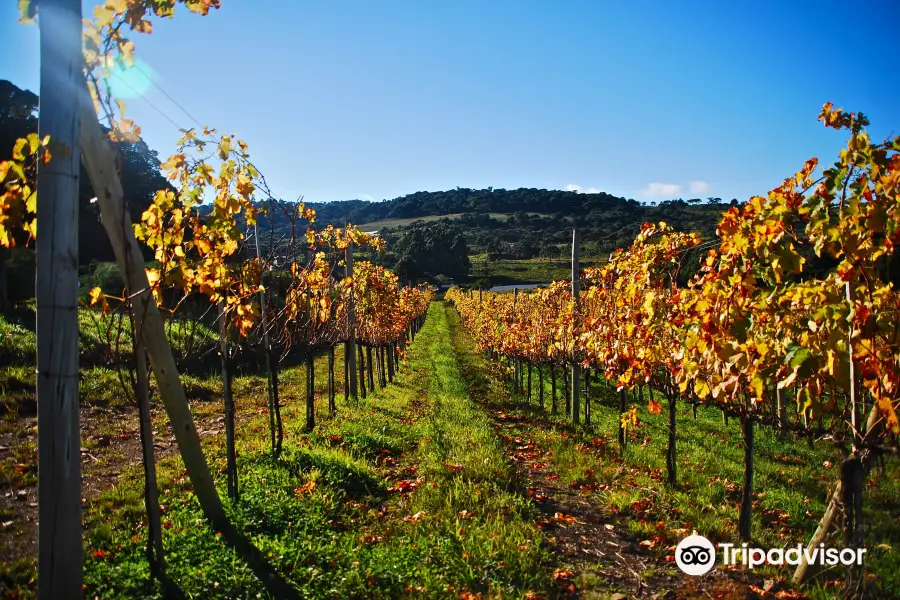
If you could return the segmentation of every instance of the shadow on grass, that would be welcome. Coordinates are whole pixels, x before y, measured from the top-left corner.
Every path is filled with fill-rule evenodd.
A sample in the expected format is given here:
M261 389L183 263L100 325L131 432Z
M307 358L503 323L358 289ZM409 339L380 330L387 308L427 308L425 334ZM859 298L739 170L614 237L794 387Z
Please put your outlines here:
M285 471L293 478L301 479L302 475L314 469L319 471L324 482L341 490L350 498L382 497L386 495L384 484L362 468L345 462L339 458L301 448L286 448L279 459L274 459L269 455L255 455L249 462L256 463L252 466L243 463L246 469L266 468ZM222 533L222 538L245 562L273 598L293 600L302 598L295 588L251 541L248 535L279 535L285 531L286 524L283 519L274 519L262 507L243 504L240 509L254 525L242 532L231 520L213 524L216 531ZM163 581L167 597L180 598L187 597L171 583Z
M348 449L360 456L372 459L385 455L394 456L399 455L403 449L398 445L381 436L374 436L359 432L344 434L342 438L342 443L346 445Z
M286 449L278 460L274 460L269 456L260 457L259 460L268 461L274 468L286 470L293 476L298 478L313 469L317 469L321 474L324 481L332 486L341 489L349 498L358 499L366 496L381 497L386 496L386 491L383 481L362 468L329 455L312 452L304 448Z
M293 600L300 600L300 596L292 585L285 579L281 575L256 546L242 533L237 530L228 520L216 527L222 534L222 539L241 556L257 578L274 598Z

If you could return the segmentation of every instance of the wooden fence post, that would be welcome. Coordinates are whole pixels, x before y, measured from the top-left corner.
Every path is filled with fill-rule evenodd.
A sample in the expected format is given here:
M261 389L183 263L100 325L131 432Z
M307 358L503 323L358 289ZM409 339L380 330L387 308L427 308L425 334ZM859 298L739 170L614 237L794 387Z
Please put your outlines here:
M347 370L350 375L349 379L349 388L350 396L355 402L359 399L357 387L356 372L356 337L355 294L356 289L355 282L350 295L348 306L348 332L347 341L345 349L345 360L347 364ZM353 246L352 243L347 246L345 253L346 273L347 277L353 278Z
M742 437L744 453L744 478L739 515L739 531L740 539L747 542L751 541L753 479L754 473L754 422L751 415L745 413L741 417Z
M571 281L571 292L575 314L579 314L580 302L579 296L580 286L580 237L577 229L573 229L572 248ZM574 425L578 425L580 420L580 367L575 350L573 346L573 362L571 370L572 382L571 394L572 393L571 405L572 421Z
M267 385L270 431L270 438L273 456L277 457L280 452L283 437L279 406L277 364L273 356L271 340L268 329L267 301L265 283L265 269L261 275L261 281L264 285L259 293L261 321L267 378ZM262 263L259 239L258 225L254 225L254 232L257 260L262 268Z
M335 395L336 396L334 371L335 373L335 351L334 346L329 346L328 351L328 407L329 415L334 416L336 413Z
M78 277L78 199L80 164L78 137L80 126L80 93L84 86L81 29L81 2L77 0L43 0L40 7L40 106L39 135L51 137L52 160L38 167L37 194L37 221L39 233L36 245L37 350L38 472L38 599L83 597L83 563L81 509L82 492L79 411Z
M223 387L224 413L226 440L226 457L227 489L229 497L235 500L238 496L238 482L236 460L235 437L235 407L232 389L232 374L230 366L228 343L228 333L229 329L226 308L226 301L222 300L217 304L219 321L221 368Z
M82 157L100 206L102 223L108 235L119 267L141 320L140 329L157 383L159 394L166 408L178 446L202 510L214 527L229 529L230 525L225 513L202 449L173 355L167 341L163 319L151 291L140 248L135 237L130 218L125 208L124 194L115 169L116 154L107 136L101 128L82 80L79 88L84 99L79 105L82 112L80 139ZM79 73L81 68L80 41L80 24L79 20ZM78 553L82 547L79 539Z
M165 574L165 564L161 530L161 517L158 493L152 420L149 393L149 376L146 353L141 333L138 326L140 319L134 317L134 305L130 307L133 338L133 353L135 360L135 397L139 410L139 424L144 472L144 497L148 518L148 539L147 554L152 576L162 580Z

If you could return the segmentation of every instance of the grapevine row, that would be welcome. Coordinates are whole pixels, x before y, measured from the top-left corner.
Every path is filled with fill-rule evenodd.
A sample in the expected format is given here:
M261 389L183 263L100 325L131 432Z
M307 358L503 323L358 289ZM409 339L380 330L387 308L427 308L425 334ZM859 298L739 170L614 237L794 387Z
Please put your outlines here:
M306 428L315 427L313 357L326 351L329 359L329 410L335 412L334 346L345 343L345 398L357 398L355 362L358 347L361 391L364 395L366 362L372 391L373 350L382 387L391 380L407 343L419 329L434 291L428 287L400 289L398 277L366 261L353 266L354 247L380 250L384 243L353 227L315 227L315 212L300 204L286 209L273 198L244 141L208 128L184 130L175 153L161 166L171 184L158 192L132 229L110 141L138 140L141 129L124 115L125 103L112 96L106 82L116 69L133 65L135 46L127 35L153 32L152 17L170 18L178 3L203 16L220 6L218 0L111 0L96 9L93 19L82 22L75 3L44 8L40 25L71 42L65 50L83 51L84 74L68 69L55 94L81 126L43 134L53 116L43 101L39 130L16 143L11 160L0 163L0 246L29 243L37 237L38 214L48 223L76 202L77 177L39 201L46 166L69 160L77 173L80 156L90 180L126 286L121 296L107 296L97 287L88 296L109 325L108 311L119 307L116 342L122 339L123 319L131 321L132 391L140 409L148 530L148 555L154 576L165 577L149 405L150 366L197 497L212 526L234 546L246 549L250 544L230 525L206 461L167 336L179 322L203 320L211 307L217 311L225 415L228 495L239 501L235 440L235 407L231 391L235 354L248 347L262 347L267 371L272 452L281 452L282 429L278 388L278 363L288 355L303 356L307 373ZM81 483L79 456L78 387L53 383L78 365L77 345L51 355L40 341L38 368L47 382L37 386L58 395L39 398L39 450L49 452L39 460L39 594L43 597L74 597L82 592ZM38 281L54 281L54 286L37 288L39 328L65 338L77 337L75 258L56 262L38 250ZM291 235L261 252L257 218L277 209L291 212ZM252 552L248 562L277 597L289 597L289 585L266 570L265 561ZM69 249L77 229L46 227L47 248ZM37 3L20 2L24 20L33 19ZM58 441L64 436L73 447L53 454ZM149 268L143 260L144 247L152 251L155 261ZM51 73L60 54L42 59ZM110 127L105 132L98 122L98 112ZM49 297L62 290L61 299Z
M715 241L703 244L695 234L675 232L667 223L645 224L630 247L616 251L604 266L584 270L579 278L581 293L574 296L569 282L557 282L528 294L473 293L454 288L447 293L481 349L515 364L555 369L584 368L596 372L619 389L622 418L620 442L629 423L637 422L636 409L628 410L626 392L652 389L648 409L659 414L663 398L669 403L669 484L676 485L675 406L680 401L716 407L741 420L746 464L739 532L749 540L754 424L763 423L799 435L830 434L845 454L840 488L845 506L847 544L861 544L861 487L877 455L897 452L900 398L900 255L900 137L874 144L864 129L868 121L862 114L846 113L826 103L819 118L829 127L849 132L850 139L836 162L816 177L817 160L812 159L778 187L722 214ZM680 271L690 253L704 251L699 271L684 285L679 284ZM577 384L566 404L574 423L580 422ZM590 425L590 399L583 408L585 424Z

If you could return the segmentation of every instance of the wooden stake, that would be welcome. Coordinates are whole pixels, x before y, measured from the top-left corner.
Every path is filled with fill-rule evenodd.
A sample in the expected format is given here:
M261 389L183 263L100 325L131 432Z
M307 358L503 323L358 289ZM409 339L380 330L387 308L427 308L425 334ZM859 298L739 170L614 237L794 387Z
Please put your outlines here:
M347 320L348 324L347 341L345 359L347 362L347 370L352 376L348 377L350 397L355 401L358 401L358 397L356 374L356 328L355 301L356 287L355 284L348 300L348 313ZM352 279L353 275L353 245L349 243L345 251L346 276ZM363 398L366 394L363 390Z
M550 364L551 384L551 414L556 415L558 411L557 404L557 381L556 374L555 365L552 361Z
M747 542L751 540L753 482L754 468L754 423L750 415L743 415L741 419L743 444L744 448L744 479L740 509L739 524L739 532L741 540Z
M267 305L265 271L262 272L261 279L264 287L259 291L260 303L261 325L263 336L263 343L267 376L267 387L269 411L270 435L273 456L277 457L280 453L282 436L282 427L279 408L277 364L273 354L271 341L268 330ZM254 225L256 253L258 262L262 265L259 238L258 225Z
M190 409L166 335L164 322L151 291L140 248L134 235L131 220L125 208L123 191L116 172L116 154L98 122L82 79L80 84L83 95L80 137L81 156L97 197L101 211L102 223L109 237L121 273L136 305L136 314L142 317L140 328L161 398L166 409L181 455L202 510L215 528L233 529L227 519L202 449ZM81 71L81 25L78 21L78 70ZM57 597L79 597L83 592L79 585L77 594L60 593ZM81 544L79 535L78 555L68 554L67 559L72 562L74 556L80 556Z
M77 142L80 126L79 95L84 86L81 29L81 2L77 0L42 0L40 7L40 110L39 135L51 137L51 162L38 166L36 269L37 327L38 497L38 599L82 598L83 568L81 508L82 495L79 408L78 286L78 203L80 150Z
M807 547L807 551L810 555L818 545L823 542L829 531L836 514L838 514L842 505L842 482L838 481L832 494L823 517L812 537ZM798 565L792 577L792 584L797 585L803 582L807 574L809 566L805 555L801 555L801 561Z
M584 422L586 426L591 426L591 370L587 369L584 374L585 392L585 417Z
M374 394L375 389L374 376L374 372L373 351L371 346L367 346L365 354L366 354L366 360L368 367L367 371L369 391ZM365 386L365 381L363 381L361 385Z
M367 397L365 377L366 363L365 357L362 344L356 344L358 352L359 378L360 393L363 400ZM368 366L369 370L371 370L371 354L369 357ZM354 382L357 376L356 372L354 371L352 379ZM374 391L372 388L370 391Z
M147 555L152 575L161 580L165 574L165 564L161 533L161 520L156 476L154 442L149 395L149 378L146 353L141 336L134 317L134 307L131 308L133 339L133 352L135 360L135 397L139 410L139 422L145 485L144 490L145 507L148 515L148 534Z
M573 301L575 314L579 314L580 306L580 300L579 296L580 286L580 237L577 229L573 229L572 248L571 281L571 293ZM578 426L580 419L580 388L581 384L580 380L581 370L577 357L573 348L573 361L571 371L572 382L571 415L573 424Z
M306 374L306 417L305 430L308 432L313 430L315 426L315 403L314 399L315 389L315 377L314 352L310 347L305 356Z
M335 387L334 367L335 363L335 350L333 346L328 347L328 407L329 413L332 417L337 413L335 399L336 394Z
M219 301L218 306L218 311L220 334L221 371L223 386L224 415L226 434L226 460L227 488L229 497L235 500L238 496L235 438L235 408L232 390L232 376L230 366L228 343L228 324L224 301Z

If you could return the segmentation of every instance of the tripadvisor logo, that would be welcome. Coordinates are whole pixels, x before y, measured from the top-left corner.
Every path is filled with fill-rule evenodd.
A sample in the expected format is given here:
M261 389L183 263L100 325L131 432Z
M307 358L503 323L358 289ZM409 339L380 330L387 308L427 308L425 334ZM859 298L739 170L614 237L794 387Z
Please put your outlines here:
M845 549L827 548L822 543L818 547L806 548L799 544L795 547L770 549L752 548L745 543L738 547L730 543L721 543L717 545L721 552L721 565L726 566L741 564L751 569L767 564L779 566L787 564L796 566L805 560L806 564L835 566L839 564L847 566L861 566L866 549L843 548ZM703 575L710 571L716 562L716 547L704 536L692 535L683 539L677 546L675 552L675 562L684 573L694 576Z
M697 576L705 574L712 569L715 562L716 555L714 546L708 539L703 536L697 535L692 535L685 538L677 545L675 553L675 560L678 567L688 575Z

